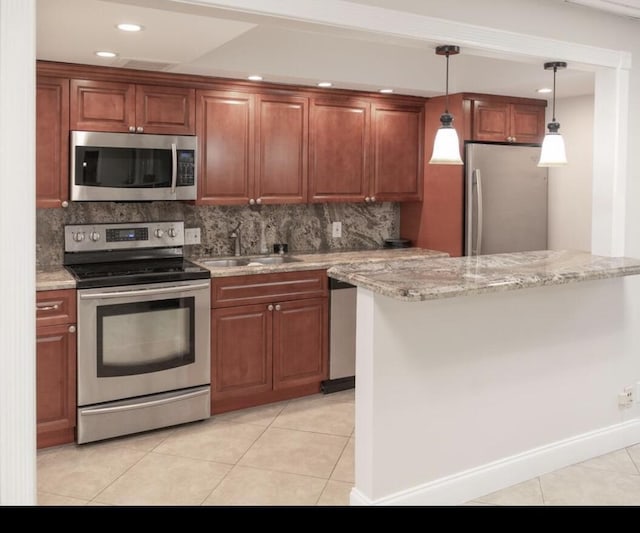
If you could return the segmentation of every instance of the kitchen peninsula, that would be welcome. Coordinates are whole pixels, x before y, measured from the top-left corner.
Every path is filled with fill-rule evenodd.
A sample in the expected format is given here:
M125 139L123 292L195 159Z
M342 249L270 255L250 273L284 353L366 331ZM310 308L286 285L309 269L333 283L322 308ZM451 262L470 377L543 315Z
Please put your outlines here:
M396 260L384 263L337 266L328 270L329 276L358 286L357 320L355 482L350 503L357 505L456 505L544 473L640 442L640 404L637 399L640 376L640 346L631 331L640 323L640 302L629 300L627 287L640 288L640 260L569 251L540 251L470 257ZM628 402L623 399L628 390L635 398Z

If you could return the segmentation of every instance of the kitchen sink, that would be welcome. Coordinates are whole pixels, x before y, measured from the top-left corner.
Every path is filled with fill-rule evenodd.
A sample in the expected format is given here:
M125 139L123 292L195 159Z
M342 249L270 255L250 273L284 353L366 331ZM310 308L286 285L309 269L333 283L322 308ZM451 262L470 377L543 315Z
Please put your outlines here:
M293 262L297 262L301 260L299 259L288 256L266 256L264 257L257 257L249 259L249 264L258 263L267 265L272 264L279 264Z
M259 256L257 257L229 258L206 260L201 262L206 266L215 268L226 267L248 266L269 265L280 264L301 261L299 259L288 256Z
M209 267L225 267L244 266L248 264L248 259L227 259L207 260L203 261L203 264Z

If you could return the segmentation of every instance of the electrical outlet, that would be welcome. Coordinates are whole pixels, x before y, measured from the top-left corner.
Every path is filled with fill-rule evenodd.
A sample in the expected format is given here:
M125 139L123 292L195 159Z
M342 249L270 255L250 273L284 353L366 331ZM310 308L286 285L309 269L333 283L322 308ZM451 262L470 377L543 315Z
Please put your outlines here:
M633 404L634 400L634 387L630 386L624 388L624 389L618 396L618 400L619 406L624 407L629 407Z
M200 228L186 228L184 231L185 246L186 245L200 244L201 240L200 233Z
M332 237L335 238L341 238L342 234L342 223L338 221L332 223Z

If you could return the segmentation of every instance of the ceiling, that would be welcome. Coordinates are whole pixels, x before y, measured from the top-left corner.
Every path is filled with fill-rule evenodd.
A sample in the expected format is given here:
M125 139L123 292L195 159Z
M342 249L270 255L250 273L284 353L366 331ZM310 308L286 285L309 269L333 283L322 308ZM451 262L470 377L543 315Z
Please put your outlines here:
M376 91L383 88L391 88L398 94L430 96L444 94L445 59L434 54L435 43L350 31L296 21L250 15L199 5L161 0L37 0L37 58L44 60L156 70L160 71L244 79L251 74L261 74L265 81L313 86L320 81L331 81L336 88ZM468 53L463 49L460 54L450 58L450 92L476 92L542 98L535 89L552 85L552 75L539 64L526 63ZM557 98L594 93L594 74L570 66L557 77ZM633 4L640 15L640 0L564 0L583 4ZM143 31L136 33L121 32L114 27L121 22L133 22L143 25ZM99 58L94 53L100 50L117 51L117 57L110 59Z

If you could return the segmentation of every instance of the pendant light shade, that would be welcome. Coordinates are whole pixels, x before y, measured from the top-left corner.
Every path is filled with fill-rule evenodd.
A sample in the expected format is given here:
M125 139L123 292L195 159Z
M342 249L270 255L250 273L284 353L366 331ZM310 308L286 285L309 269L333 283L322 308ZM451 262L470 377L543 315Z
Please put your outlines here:
M436 47L436 55L446 55L446 79L445 110L440 119L441 125L436 134L434 141L432 156L429 163L434 164L463 165L460 153L458 134L453 126L453 117L448 110L448 89L449 67L449 56L459 54L459 47L451 45L444 45Z
M552 120L548 125L548 131L543 141L538 167L550 167L563 166L567 164L567 160L564 141L563 137L559 132L560 125L557 121L555 115L556 81L556 73L558 69L566 68L567 64L564 62L551 62L543 64L546 71L553 69L554 73L553 90L553 115Z

